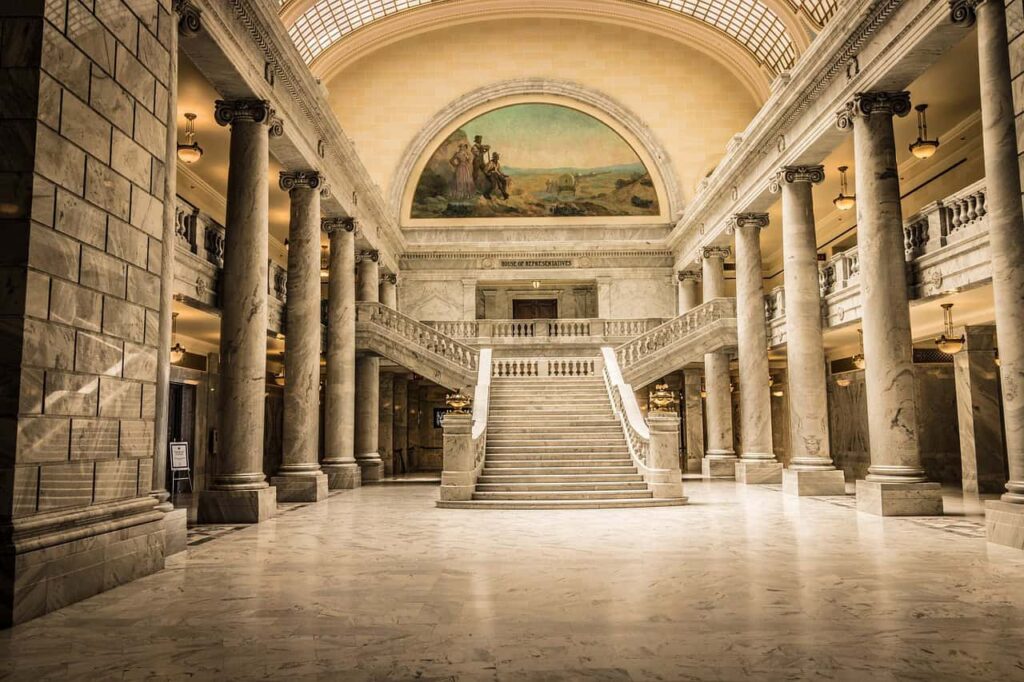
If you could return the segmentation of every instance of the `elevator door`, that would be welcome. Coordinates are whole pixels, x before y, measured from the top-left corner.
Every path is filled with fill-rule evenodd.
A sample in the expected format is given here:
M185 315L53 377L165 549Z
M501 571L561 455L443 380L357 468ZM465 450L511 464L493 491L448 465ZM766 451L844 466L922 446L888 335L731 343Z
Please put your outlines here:
M557 299L524 299L520 300L513 300L513 319L557 319L558 315L557 304Z

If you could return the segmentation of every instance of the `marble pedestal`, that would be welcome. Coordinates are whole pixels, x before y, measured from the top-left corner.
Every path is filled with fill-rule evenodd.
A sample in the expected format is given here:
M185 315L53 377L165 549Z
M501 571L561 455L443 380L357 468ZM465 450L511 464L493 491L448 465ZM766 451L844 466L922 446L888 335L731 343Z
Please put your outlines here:
M276 514L277 492L274 486L267 487L253 490L226 491L216 490L203 490L198 493L198 511L197 518L199 523L258 523L268 520Z
M165 548L164 556L170 556L186 550L187 546L187 508L177 508L165 513L161 523L164 532Z
M379 459L366 459L373 455L367 455L365 459L357 457L357 462L360 469L360 476L361 484L366 484L379 482L383 476L383 462Z
M361 474L359 466L353 462L347 465L327 465L323 466L323 470L328 479L328 490L347 489L358 488L361 484Z
M724 479L734 479L737 459L733 457L724 458L708 457L702 458L701 471L703 478Z
M327 498L329 485L328 476L320 471L315 474L307 476L276 476L271 478L270 484L277 489L276 500L282 502L320 502Z
M839 470L799 470L785 469L782 475L783 492L788 495L801 496L838 496L846 494L844 473Z
M988 541L994 543L1024 550L1024 505L1000 501L990 501L985 503L986 528Z
M737 483L750 484L773 484L782 482L783 467L781 463L773 461L745 460L740 460L735 463L734 477Z
M858 511L880 516L938 516L943 514L943 503L940 484L931 482L919 483L890 483L862 480L857 480L856 485L856 498Z

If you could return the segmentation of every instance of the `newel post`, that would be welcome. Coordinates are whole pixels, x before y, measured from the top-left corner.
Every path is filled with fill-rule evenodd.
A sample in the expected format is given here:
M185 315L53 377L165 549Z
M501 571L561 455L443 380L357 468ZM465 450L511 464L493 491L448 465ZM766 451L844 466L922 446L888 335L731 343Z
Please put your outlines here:
M680 419L676 413L652 410L648 415L647 420L650 433L650 445L647 465L650 469L649 483L655 498L668 498L673 499L684 498L682 484L682 474L679 463L680 449Z
M441 479L440 500L445 501L471 501L475 485L476 454L472 436L472 414L467 408L470 400L460 392L447 396L446 401L451 410L443 418L443 469Z

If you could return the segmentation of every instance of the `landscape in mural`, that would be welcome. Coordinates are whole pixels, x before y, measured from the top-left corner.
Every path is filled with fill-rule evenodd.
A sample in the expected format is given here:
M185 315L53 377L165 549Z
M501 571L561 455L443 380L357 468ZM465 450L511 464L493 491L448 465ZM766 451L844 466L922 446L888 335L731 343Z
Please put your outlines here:
M449 136L430 157L416 185L410 217L416 219L617 216L651 216L660 214L658 198L648 170L632 148L618 134L602 122L575 109L552 104L517 104L493 110L468 122Z

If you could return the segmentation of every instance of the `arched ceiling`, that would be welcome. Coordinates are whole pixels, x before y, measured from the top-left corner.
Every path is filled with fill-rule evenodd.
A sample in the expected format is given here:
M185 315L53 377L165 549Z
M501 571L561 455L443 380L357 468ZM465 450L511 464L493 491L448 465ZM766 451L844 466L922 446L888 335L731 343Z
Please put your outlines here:
M772 75L791 68L800 52L808 43L814 30L820 29L835 11L838 0L621 0L625 2L647 4L700 21L723 34L751 55L758 64ZM456 2L460 0L280 0L282 18L303 59L310 63L349 34L376 21L425 5Z

